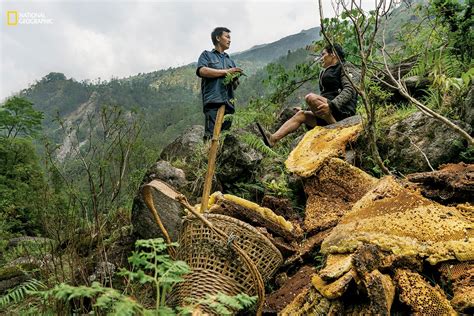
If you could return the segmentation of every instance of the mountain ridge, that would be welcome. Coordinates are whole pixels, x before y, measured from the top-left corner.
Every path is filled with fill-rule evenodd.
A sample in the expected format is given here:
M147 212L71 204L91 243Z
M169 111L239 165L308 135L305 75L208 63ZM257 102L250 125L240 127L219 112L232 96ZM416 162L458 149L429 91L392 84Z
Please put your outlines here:
M84 80L79 82L72 78L67 78L64 74L51 72L28 88L21 90L20 95L33 102L35 108L45 113L45 119L44 123L45 133L59 143L66 141L56 134L58 123L53 120L58 117L72 126L80 127L82 118L77 116L77 110L87 103L90 108L92 103L96 109L103 105L119 105L128 110L138 109L145 114L147 128L149 132L150 143L155 143L158 147L162 147L172 140L190 124L202 124L202 106L200 96L200 80L195 74L195 62L187 65L143 73L123 78L113 78L108 81L96 81ZM255 48L233 54L232 56L238 65L244 69L248 77L242 78L243 83L251 78L265 67L268 63L273 62L292 51L295 51L312 43L319 38L318 28L312 28L296 34L291 34L271 43L259 45ZM261 86L261 72L257 79L252 79L253 86L243 84L239 89L239 96L245 95L241 99L248 100L255 91L255 84ZM296 55L301 59L301 54Z

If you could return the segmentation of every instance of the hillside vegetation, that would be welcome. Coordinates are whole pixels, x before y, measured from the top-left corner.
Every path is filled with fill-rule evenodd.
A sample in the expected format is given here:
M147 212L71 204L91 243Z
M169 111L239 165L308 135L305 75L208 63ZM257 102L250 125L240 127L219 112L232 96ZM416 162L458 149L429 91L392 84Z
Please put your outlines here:
M0 113L0 312L16 315L86 314L109 315L189 315L193 310L198 316L203 306L221 315L230 315L241 309L247 314L255 313L256 297L240 294L230 297L221 293L196 300L188 300L183 309L171 307L168 297L190 270L186 262L172 259L179 246L162 238L148 239L159 228L139 193L144 184L158 178L184 193L191 204L199 203L207 167L208 144L202 142L202 125L187 131L187 140L178 139L182 152L166 146L190 126L203 124L202 107L194 63L185 66L104 81L96 80L79 82L60 73L51 72L1 105ZM255 127L256 121L272 132L294 113L293 106L305 106L304 95L316 88L320 67L313 58L327 44L316 27L273 43L259 45L233 56L246 73L236 93L238 111L232 116L233 129L222 134L213 188L225 194L215 194L213 203L230 212L256 210L267 224L273 219L284 226L260 225L259 231L279 253L280 274L262 285L258 279L259 292L271 293L279 288L302 266L317 272L330 261L321 247L328 229L333 229L343 214L360 201L373 208L367 218L370 224L379 204L393 205L386 201L398 194L412 234L418 233L410 217L411 203L445 203L435 206L443 221L428 220L445 228L453 213L466 228L470 225L461 213L472 217L471 178L460 186L407 194L414 183L399 186L394 179L419 178L421 171L421 177L432 179L431 171L446 163L454 163L439 178L451 184L450 170L472 170L474 150L469 141L473 124L474 79L472 7L468 1L435 0L427 4L403 3L387 15L386 44L378 33L364 41L357 37L349 17L357 17L370 35L377 30L373 11L362 17L357 11L345 11L338 18L322 20L329 37L345 44L350 62L367 72L358 90L361 97L357 111L363 123L350 126L351 132L341 136L338 128L315 128L306 136L318 135L326 141L293 150L307 130L303 127L271 148L265 147ZM372 290L394 292L394 286L386 287L386 277L363 278L363 291L356 290L354 271L367 271L377 259L379 248L368 247L356 262L348 252L341 270L307 290L309 297L316 289L327 296L347 294L354 310L368 307L357 299L373 295ZM416 279L435 269L417 256L415 261L402 257L388 256L376 266L384 273L383 265L416 270ZM316 161L323 166L317 176L304 179L290 172L285 162L291 153L299 159L293 159L293 171L308 161ZM234 264L244 265L233 256L235 236L231 234L225 241L220 240L214 247ZM309 304L319 310L318 299L329 310L331 302L317 294L317 299L296 300L287 307L299 314ZM181 224L182 206L159 195L160 203L170 203L173 215ZM398 290L394 308L401 313L409 309ZM468 230L459 225L455 241L468 249L464 236ZM403 229L391 213L381 220ZM385 244L397 249L398 237L388 236ZM386 79L386 69L400 75L399 81ZM450 294L452 283L444 283L435 287ZM426 248L426 242L413 243L411 237L406 239L408 245ZM421 283L428 288L441 280L433 274L432 281ZM337 236L328 241L344 244L346 236ZM356 243L348 239L349 245L340 251L353 251ZM387 229L375 220L368 229ZM445 122L426 115L427 111L442 116ZM353 230L361 229L360 239L365 237L356 217ZM329 152L335 156L327 161L318 158ZM437 202L429 201L422 194L434 194ZM338 158L345 149L350 163ZM449 123L464 131L468 137L461 136ZM318 218L324 205L331 209ZM274 231L282 233L281 237L272 238ZM422 214L433 214L427 206ZM303 148L316 148L318 152L307 151ZM359 139L345 147L358 134ZM408 246L406 254L415 253ZM461 260L444 254L444 258Z

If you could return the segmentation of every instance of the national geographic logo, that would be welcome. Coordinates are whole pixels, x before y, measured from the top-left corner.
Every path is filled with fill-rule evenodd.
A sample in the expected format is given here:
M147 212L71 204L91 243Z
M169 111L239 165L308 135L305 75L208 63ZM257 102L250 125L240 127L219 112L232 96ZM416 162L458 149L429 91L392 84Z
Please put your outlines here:
M53 19L49 18L42 12L20 12L11 10L6 12L6 20L8 26L27 25L50 25L54 23Z

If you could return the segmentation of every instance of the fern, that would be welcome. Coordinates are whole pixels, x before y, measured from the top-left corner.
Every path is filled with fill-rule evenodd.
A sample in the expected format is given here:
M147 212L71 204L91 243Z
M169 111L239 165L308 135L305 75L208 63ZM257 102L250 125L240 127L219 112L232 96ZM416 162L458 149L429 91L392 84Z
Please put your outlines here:
M432 77L435 84L442 86L442 78L455 78L460 77L462 70L466 67L448 49L437 49L435 50L429 50L424 53L422 57L418 59L416 63L413 67L404 77L417 76L422 76L420 77L428 76Z
M57 285L53 288L45 291L36 291L34 294L41 297L45 300L52 298L62 301L70 301L76 299L80 299L87 298L96 299L93 307L100 310L111 312L108 314L117 315L130 316L142 313L144 310L143 306L141 305L133 299L112 288L103 287L97 282L93 282L91 286L73 286L63 283Z
M25 286L26 290L16 290L14 295L10 293L9 298L2 299L7 303L12 300L19 301L27 294L41 298L46 306L58 306L54 303L79 302L81 306L77 312L86 312L83 307L86 298L90 300L94 313L125 316L132 315L175 315L174 310L165 305L165 296L175 283L183 281L182 275L189 272L189 267L182 261L174 261L165 252L168 246L177 246L177 244L167 245L162 238L146 240L137 240L136 245L140 251L134 252L128 261L135 267L133 271L122 269L119 275L126 276L130 281L137 280L140 284L151 283L156 287L156 309L147 309L133 298L115 289L103 286L97 282L93 282L91 286L74 286L64 283L58 284L54 288L40 291L39 287L46 287L36 280L30 286Z
M4 308L11 304L17 303L24 299L29 293L37 291L42 288L47 288L42 282L35 279L31 279L27 281L10 290L4 295L0 297L0 309Z
M279 155L278 154L264 144L261 138L256 136L256 135L249 133L239 134L239 139L250 147L254 149L259 151L264 154L271 157L276 157Z
M169 246L177 246L176 242L169 245L165 244L163 238L156 238L158 239L140 240L136 241L136 246L141 248L141 252L134 251L128 261L131 263L136 271L130 271L122 269L119 275L126 276L132 280L138 280L141 284L148 283L154 284L156 289L156 307L157 309L165 305L166 295L175 284L183 281L182 276L190 272L188 265L183 261L173 261L169 255L163 253Z
M248 296L247 294L241 293L234 296L229 296L222 293L219 293L215 295L208 295L203 299L193 302L195 306L206 306L214 311L218 315L233 315L237 311L241 310L245 308L247 309L251 307L255 304L257 300L257 296Z

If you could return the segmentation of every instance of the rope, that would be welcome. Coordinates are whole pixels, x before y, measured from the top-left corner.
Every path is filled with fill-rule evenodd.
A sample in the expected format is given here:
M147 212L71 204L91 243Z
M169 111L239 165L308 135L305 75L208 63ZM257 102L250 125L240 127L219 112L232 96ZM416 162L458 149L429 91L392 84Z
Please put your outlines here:
M157 189L153 181L143 187L142 191L142 195L145 203L151 212L165 239L168 244L173 243L166 229L162 223L157 211L154 205L152 192L152 188ZM177 254L175 247L169 246L167 249L170 256L175 261Z

